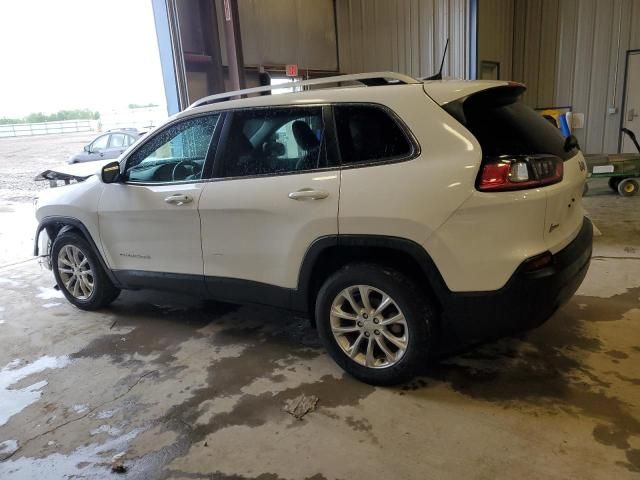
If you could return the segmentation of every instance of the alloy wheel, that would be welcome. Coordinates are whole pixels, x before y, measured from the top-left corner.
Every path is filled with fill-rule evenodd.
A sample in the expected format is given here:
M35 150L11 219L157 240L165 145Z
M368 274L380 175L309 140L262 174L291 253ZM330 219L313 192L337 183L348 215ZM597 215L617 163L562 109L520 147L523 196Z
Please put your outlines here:
M58 252L57 265L57 269L61 280L66 290L75 298L81 300L87 300L92 294L94 290L94 275L87 257L81 249L73 245L66 245Z
M355 285L346 288L337 294L332 304L330 312L330 327L335 340L344 353L357 363L368 368L387 368L397 364L404 355L408 347L409 332L405 316L393 298L381 290L367 285Z

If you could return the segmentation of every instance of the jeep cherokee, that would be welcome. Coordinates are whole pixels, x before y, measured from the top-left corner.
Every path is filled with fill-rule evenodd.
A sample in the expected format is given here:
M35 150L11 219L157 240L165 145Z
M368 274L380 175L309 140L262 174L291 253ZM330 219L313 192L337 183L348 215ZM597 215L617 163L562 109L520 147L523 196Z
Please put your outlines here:
M120 158L83 182L50 190L39 198L35 254L47 257L61 292L79 309L94 310L110 304L122 289L166 289L232 302L278 306L310 314L327 351L344 370L370 384L393 384L407 379L436 354L459 346L537 327L574 293L586 274L591 257L592 225L584 216L581 197L586 175L583 156L575 142L566 139L547 121L519 101L524 85L499 81L423 81L385 71L300 82L298 87L323 87L290 94L250 96L271 89L263 87L205 97L133 145Z

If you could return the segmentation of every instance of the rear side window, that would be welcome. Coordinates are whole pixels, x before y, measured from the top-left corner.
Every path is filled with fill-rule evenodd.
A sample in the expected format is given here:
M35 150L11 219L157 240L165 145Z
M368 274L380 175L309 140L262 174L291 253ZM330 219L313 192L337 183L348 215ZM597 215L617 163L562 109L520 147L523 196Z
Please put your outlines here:
M271 107L234 111L232 121L222 154L222 170L217 174L221 177L240 177L260 175L270 175L308 171L327 166L323 147L324 139L324 127L322 115L322 107Z
M336 105L334 108L337 131L343 165L389 160L410 156L413 151L413 146L402 129L387 111L380 107L369 105Z
M110 142L109 147L111 148L115 148L124 147L125 145L125 135L121 134L112 134L110 138Z
M481 145L484 157L496 157L504 155L533 155L548 154L567 160L575 155L576 149L565 150L565 140L559 130L543 117L518 100L524 89L523 87L500 87L481 92L459 102L453 102L444 108L464 124L476 138Z

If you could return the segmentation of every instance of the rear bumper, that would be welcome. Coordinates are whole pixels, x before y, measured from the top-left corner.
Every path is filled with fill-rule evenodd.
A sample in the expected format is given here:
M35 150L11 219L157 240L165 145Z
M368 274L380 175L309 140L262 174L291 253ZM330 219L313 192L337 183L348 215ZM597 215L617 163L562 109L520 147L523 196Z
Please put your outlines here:
M570 299L581 284L587 272L590 263L592 248L593 227L589 219L585 218L581 229L576 238L566 247L554 255L551 265L536 271L527 271L524 264L519 267L504 287L499 290L490 292L450 293L443 305L443 325L449 341L468 343L496 338L537 327L543 323L563 304Z

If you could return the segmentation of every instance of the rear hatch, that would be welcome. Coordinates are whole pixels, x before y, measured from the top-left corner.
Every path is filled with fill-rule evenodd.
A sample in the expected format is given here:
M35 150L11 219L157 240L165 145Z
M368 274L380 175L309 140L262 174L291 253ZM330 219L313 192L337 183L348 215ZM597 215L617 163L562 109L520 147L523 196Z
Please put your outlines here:
M496 194L501 191L540 189L546 194L545 225L541 225L543 236L552 253L561 249L573 239L581 227L583 221L582 194L586 177L584 157L578 148L564 138L557 127L520 101L520 97L526 88L522 85L512 84L484 90L447 104L443 108L462 123L476 137L482 148L483 159L476 186L479 190Z

